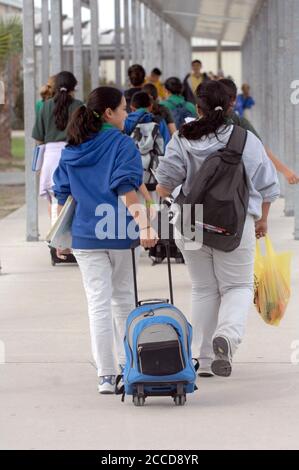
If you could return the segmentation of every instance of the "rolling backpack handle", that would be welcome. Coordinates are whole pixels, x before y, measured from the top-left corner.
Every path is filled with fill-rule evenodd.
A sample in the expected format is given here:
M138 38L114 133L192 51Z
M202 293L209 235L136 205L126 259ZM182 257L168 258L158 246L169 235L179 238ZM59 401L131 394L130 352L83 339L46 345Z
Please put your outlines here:
M161 303L161 302L165 303L165 299L153 299L146 301L147 300L139 301L138 298L138 291L137 276L136 261L135 250L139 244L138 240L138 244L134 244L131 248L132 256L133 276L134 282L134 286L135 302L136 308L146 303ZM170 251L169 242L163 241L165 245L166 249L168 269L168 276L169 284L170 300L171 304L174 304L173 285L172 280L172 276L170 256Z

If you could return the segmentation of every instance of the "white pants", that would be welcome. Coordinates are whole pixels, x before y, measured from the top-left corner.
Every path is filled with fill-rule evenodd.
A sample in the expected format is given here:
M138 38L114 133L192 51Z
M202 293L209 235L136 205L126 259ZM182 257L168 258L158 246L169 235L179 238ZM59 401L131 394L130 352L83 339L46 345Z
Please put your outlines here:
M193 336L193 356L199 359L201 367L209 367L214 357L212 343L214 337L220 335L227 337L231 343L233 354L243 338L249 308L253 300L253 280L255 245L255 229L254 218L248 214L240 246L232 252L228 253L204 246L199 250L194 251L184 250L181 240L177 242L183 253L192 281L192 314Z
M59 164L61 156L62 150L65 148L66 144L65 142L55 142L51 143L47 143L45 150L43 163L40 176L40 196L47 196L47 193L52 190L54 184L53 180L53 176Z
M117 358L117 364L124 365L125 361L124 341L126 321L129 314L135 306L131 250L72 250L79 265L87 298L92 351L97 368L98 376L111 375L116 375L117 371L114 354L114 345L116 346ZM136 249L136 258L139 253Z

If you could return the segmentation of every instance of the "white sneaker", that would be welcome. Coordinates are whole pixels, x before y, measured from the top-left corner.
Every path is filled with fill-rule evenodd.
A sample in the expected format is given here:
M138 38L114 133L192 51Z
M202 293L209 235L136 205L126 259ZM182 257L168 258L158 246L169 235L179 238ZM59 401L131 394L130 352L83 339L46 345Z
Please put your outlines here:
M99 379L98 390L100 394L114 394L115 392L115 383L116 383L114 375L110 375L108 376L103 376L99 377Z
M232 356L231 345L229 339L223 336L216 336L213 341L213 347L215 355L215 359L212 363L211 368L214 374L218 376L227 377L231 376L232 368Z

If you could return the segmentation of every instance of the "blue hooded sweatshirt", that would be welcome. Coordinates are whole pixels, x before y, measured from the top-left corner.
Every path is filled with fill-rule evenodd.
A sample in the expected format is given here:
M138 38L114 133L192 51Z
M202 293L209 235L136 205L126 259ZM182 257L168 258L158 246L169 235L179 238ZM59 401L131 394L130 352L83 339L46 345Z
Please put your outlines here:
M125 132L127 135L131 135L135 128L138 123L149 123L155 121L153 115L146 110L142 108L129 114L125 122ZM159 123L160 133L163 138L164 142L164 152L167 145L171 138L169 130L166 123L163 118Z
M134 239L138 238L138 228L119 196L134 190L138 190L143 180L143 168L140 154L134 143L130 138L111 126L104 125L104 129L92 138L77 146L67 146L63 151L59 165L54 175L54 184L53 189L59 204L63 205L71 193L76 203L76 208L72 226L72 249L129 249Z

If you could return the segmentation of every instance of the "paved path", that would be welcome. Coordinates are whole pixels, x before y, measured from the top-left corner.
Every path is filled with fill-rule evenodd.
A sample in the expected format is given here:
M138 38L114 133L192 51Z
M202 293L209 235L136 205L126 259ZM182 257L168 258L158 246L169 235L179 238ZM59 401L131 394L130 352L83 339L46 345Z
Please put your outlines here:
M271 215L270 229L273 241L277 250L291 249L294 253L292 278L293 294L286 316L279 328L265 325L252 307L246 337L236 356L232 378L200 379L199 391L189 398L186 407L176 409L170 398L148 399L145 408L135 408L129 398L124 405L117 396L99 396L96 390L96 371L91 360L86 305L79 272L76 267L51 267L47 248L43 242L28 244L24 242L25 224L25 212L24 207L0 222L0 256L3 272L0 276L0 338L6 347L6 363L0 366L0 449L7 449L248 449L299 449L299 367L290 363L292 341L299 339L298 317L299 291L299 243L292 239L293 219L282 216L283 205L281 200L276 203ZM166 295L166 266L151 267L146 257L141 259L140 278L143 297ZM174 265L174 277L176 304L188 315L190 308L190 285L185 266ZM41 231L44 235L47 228L46 209L42 206Z
M5 172L0 172L0 186L7 186L24 185L25 183L25 172L23 171L9 171Z

